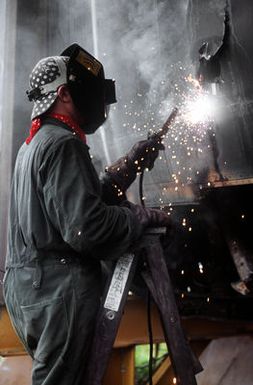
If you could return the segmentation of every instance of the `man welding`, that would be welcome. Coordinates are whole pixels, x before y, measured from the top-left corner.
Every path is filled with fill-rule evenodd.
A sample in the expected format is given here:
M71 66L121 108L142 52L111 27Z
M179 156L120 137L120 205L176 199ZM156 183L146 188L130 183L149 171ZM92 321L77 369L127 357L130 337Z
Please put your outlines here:
M93 133L106 121L108 105L116 102L114 81L105 78L102 64L77 44L73 44L59 56L45 58L39 61L31 72L28 96L34 104L32 112L32 124L29 136L21 147L17 156L12 185L8 241L4 287L5 300L14 328L33 360L32 385L77 385L86 383L83 375L101 295L101 268L100 263L102 259L116 259L135 245L147 226L170 226L170 220L166 213L126 202L125 191L134 180L137 173L147 167L151 168L162 145L154 139L138 142L127 155L110 167L101 182L92 164L85 136Z

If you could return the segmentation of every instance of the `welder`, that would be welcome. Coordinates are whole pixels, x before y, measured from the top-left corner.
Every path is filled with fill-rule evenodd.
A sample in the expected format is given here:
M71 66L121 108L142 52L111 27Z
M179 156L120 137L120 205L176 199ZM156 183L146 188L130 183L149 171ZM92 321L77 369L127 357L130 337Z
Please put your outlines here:
M127 201L125 192L140 170L152 167L162 145L159 141L151 139L136 143L128 154L107 169L104 177L100 181L90 158L86 135L94 133L106 120L109 104L116 102L114 81L105 78L103 66L99 61L77 44L73 44L60 55L41 59L31 71L28 98L33 102L32 123L29 136L19 150L16 161L11 191L7 257L4 284L5 300L14 328L33 360L32 385L77 385L86 383L83 374L101 295L101 259L115 260L127 251L133 249L147 226L170 226L170 219L164 211L145 208Z

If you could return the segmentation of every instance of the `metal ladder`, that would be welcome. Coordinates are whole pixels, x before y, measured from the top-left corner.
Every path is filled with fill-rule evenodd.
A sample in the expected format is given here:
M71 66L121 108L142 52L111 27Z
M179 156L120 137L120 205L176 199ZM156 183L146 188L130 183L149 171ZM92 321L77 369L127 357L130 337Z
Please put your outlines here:
M145 254L145 262L142 269L141 274L148 289L159 311L165 339L178 385L197 385L195 375L202 370L201 365L198 360L193 354L183 332L172 286L163 253L163 251L160 241L160 235L164 233L165 228L150 228L144 236L141 243L140 250L144 250ZM85 385L101 385L118 329L124 308L134 275L139 258L137 253L124 254L117 262L108 285L105 291L105 295L98 316L90 354L85 377Z

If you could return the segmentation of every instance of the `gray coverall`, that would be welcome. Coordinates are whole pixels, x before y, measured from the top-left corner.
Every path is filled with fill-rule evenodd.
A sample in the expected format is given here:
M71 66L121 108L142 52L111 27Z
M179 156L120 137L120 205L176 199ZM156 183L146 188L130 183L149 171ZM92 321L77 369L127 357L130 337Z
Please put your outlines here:
M32 385L76 385L83 384L83 372L101 295L101 275L100 258L111 258L122 255L138 238L142 231L141 226L129 209L111 204L113 191L107 181L100 182L90 159L88 147L63 123L48 118L29 144L23 144L17 156L12 186L8 246L4 284L5 301L14 327L28 352L33 359Z

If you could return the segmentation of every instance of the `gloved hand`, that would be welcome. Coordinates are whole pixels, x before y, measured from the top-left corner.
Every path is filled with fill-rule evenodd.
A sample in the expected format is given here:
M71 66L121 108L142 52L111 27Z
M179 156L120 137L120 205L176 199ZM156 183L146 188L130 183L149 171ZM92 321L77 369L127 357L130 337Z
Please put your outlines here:
M155 161L159 154L159 150L164 150L164 145L155 137L149 139L137 142L124 157L121 158L109 167L106 170L107 175L116 183L118 188L125 192L127 189L135 179L138 172L143 172L147 167L149 170L153 168Z
M154 163L157 158L159 154L159 150L165 150L164 146L158 138L154 137L146 140L145 140L137 142L131 149L127 155L130 161L134 163L136 166L137 171L140 172L147 168L150 170L154 167Z
M144 229L147 227L171 227L171 219L168 215L168 214L161 210L156 209L152 209L144 207L143 206L134 204L128 201L124 201L126 202L123 202L122 206L129 208L133 214L137 217L137 219L143 227Z

